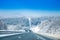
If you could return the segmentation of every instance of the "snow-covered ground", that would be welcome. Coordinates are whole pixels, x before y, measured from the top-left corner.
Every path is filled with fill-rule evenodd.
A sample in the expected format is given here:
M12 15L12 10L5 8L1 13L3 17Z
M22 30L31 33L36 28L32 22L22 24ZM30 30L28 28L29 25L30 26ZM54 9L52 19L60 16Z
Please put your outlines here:
M9 18L10 21L8 21L5 19L6 22L8 23L9 22L9 25L6 25L8 31L11 30L12 32L14 29L16 31L20 30L20 29L29 29L29 30L32 30L33 32L36 32L37 34L41 34L42 35L52 36L52 37L60 38L60 17L42 17L42 18L31 18L30 20L29 18L28 19L23 17L23 18L18 18L18 19L17 18L12 18L13 21L11 21L11 19ZM0 25L0 28L3 29L5 28L5 26ZM13 25L14 24L16 23L16 25ZM14 20L16 20L14 21ZM4 19L3 19L4 20ZM17 19L17 20L16 19ZM29 20L28 20L29 19ZM1 22L0 22L1 23ZM11 22L12 22L12 23ZM10 24L11 23L11 24ZM11 24L12 24L12 25ZM3 27L4 27L4 28ZM27 27L27 28L26 28Z
M46 20L42 21L40 25L37 26L39 27L38 30L39 28L41 29L37 32L35 33L43 35L48 36L54 37L60 39L60 18L56 17L52 17L54 18L50 18Z
M28 33L24 30L0 30L0 37L3 37L15 35L26 33Z
M21 34L23 33L14 33L12 34L1 34L0 37L3 37L15 35Z
M46 33L37 32L36 34L42 35L46 37L57 38L55 39L60 39L60 35L56 34L52 34Z

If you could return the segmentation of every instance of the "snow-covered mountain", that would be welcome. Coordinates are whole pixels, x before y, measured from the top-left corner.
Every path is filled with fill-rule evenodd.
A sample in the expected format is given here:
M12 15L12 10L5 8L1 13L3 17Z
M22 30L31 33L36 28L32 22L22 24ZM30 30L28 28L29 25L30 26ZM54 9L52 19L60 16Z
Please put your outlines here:
M29 18L32 20L30 21L28 17L20 17L18 18L7 18L1 19L0 18L1 22L2 20L5 25L6 23L7 29L11 30L9 29L14 30L12 29L17 30L24 28L27 28L25 27L30 28L28 27L34 26L35 26L41 23L41 22L40 18ZM30 23L32 25L30 26Z
M60 17L49 17L49 19L42 21L40 25L37 26L40 28L40 32L42 32L54 34L60 34Z
M20 29L30 29L30 26L32 29L33 27L39 27L40 30L40 32L45 32L45 33L60 34L60 17L54 17L54 16L53 17L50 17L50 16L49 17L36 17L36 18L35 17L32 17L30 18L30 21L28 17L20 17L20 18L4 18L4 19L0 19L0 20L2 20L2 22L0 21L0 30L5 29L7 28L7 30L20 30ZM3 25L5 25L4 27ZM2 23L3 22L3 23Z
M4 27L6 28L5 26L3 27L2 27L5 23L7 27L7 31L8 30L17 30L22 29L28 27L29 27L29 21L27 17L22 17L18 18L8 18L0 19L4 24L3 23L1 27L0 25L0 27L4 29ZM0 23L1 23L1 22L0 21ZM2 30L2 29L1 28L1 30Z

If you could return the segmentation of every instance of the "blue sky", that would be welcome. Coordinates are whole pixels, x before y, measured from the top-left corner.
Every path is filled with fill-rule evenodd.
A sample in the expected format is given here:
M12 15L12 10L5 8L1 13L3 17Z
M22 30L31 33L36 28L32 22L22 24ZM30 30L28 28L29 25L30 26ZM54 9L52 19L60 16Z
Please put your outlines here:
M26 11L27 12L29 10L29 12L28 13L26 13L27 15L30 13L30 16L32 14L34 15L35 14L39 15L39 14L44 14L45 15L45 14L51 14L51 15L55 13L56 15L57 13L60 14L59 10L60 11L60 0L0 0L0 11L1 12L0 15L4 15L4 14L13 14L13 15L17 13L17 16L18 14L23 14L17 11L21 11L21 10L24 10L22 12L25 12ZM12 13L8 13L8 10L9 10L9 12L12 12ZM36 11L40 11L38 14ZM45 13L41 13L41 11L45 12ZM14 13L16 11L16 13ZM33 13L35 11L35 13ZM14 10L16 10L14 11ZM3 12L4 11L4 13ZM52 12L52 11L54 11ZM49 12L47 13L47 12ZM53 12L55 12L53 13ZM14 12L13 11L14 11ZM33 12L32 12L33 11ZM46 12L45 11L46 11ZM30 12L31 12L31 13ZM50 12L51 12L51 13ZM24 14L25 14L25 13Z

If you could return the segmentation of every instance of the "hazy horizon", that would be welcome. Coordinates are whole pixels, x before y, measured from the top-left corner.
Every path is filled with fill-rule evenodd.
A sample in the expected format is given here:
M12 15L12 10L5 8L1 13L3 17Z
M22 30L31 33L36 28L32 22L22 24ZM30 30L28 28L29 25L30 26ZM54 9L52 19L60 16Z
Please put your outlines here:
M28 10L24 9L25 10L21 9L23 10L0 10L0 17L19 17L24 16L31 17L35 17L48 16L60 16L60 11L54 11L42 10L34 10L26 9Z

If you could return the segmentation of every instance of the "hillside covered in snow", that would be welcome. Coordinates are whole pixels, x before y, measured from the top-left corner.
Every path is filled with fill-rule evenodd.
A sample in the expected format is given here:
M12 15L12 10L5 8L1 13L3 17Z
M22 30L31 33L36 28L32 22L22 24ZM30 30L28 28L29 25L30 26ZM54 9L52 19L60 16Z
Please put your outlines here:
M50 17L46 20L42 21L40 25L38 27L40 28L40 32L53 34L59 34L60 36L60 17Z
M1 17L0 22L0 30L18 30L25 29L29 29L35 27L33 28L38 27L39 27L39 32L45 33L56 34L60 34L60 17L53 17L55 16L51 17L50 16L48 17L38 17L34 18L36 17L31 17L30 19L27 17L14 18L4 18L2 19ZM37 30L37 29L36 28L36 30Z

